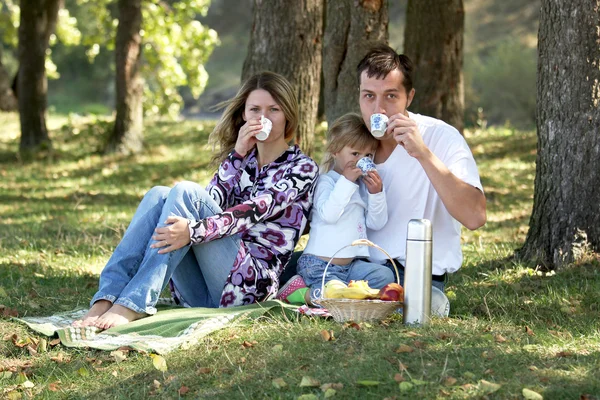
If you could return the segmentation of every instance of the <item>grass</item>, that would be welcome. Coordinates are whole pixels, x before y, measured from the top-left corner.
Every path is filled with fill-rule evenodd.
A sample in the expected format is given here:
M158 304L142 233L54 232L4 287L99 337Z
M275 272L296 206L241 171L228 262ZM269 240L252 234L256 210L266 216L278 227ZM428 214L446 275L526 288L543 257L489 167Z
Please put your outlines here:
M18 117L13 114L0 114L0 219L0 315L0 397L19 398L217 398L236 399L287 398L322 399L327 395L318 387L300 387L303 377L311 377L322 384L339 382L335 399L432 398L464 399L468 398L523 399L523 389L533 390L548 399L573 399L585 394L600 397L600 339L598 317L600 306L600 265L596 259L546 274L511 257L525 238L532 205L536 140L535 133L499 128L467 132L467 138L476 157L488 200L488 223L482 230L463 233L464 267L451 277L447 290L452 302L451 317L422 328L405 327L397 316L380 323L349 325L305 317L289 320L282 317L265 317L254 323L217 332L191 348L166 354L168 372L158 372L147 354L129 353L126 360L118 363L108 352L68 349L58 345L37 354L15 345L29 338L40 338L6 315L45 315L86 305L96 289L98 275L128 223L143 193L153 185L169 185L184 179L206 183L212 174L208 164L211 152L205 143L214 122L147 122L147 152L135 157L102 156L97 152L110 125L105 119L53 116L48 121L54 145L53 160L21 164L15 156L18 149ZM272 381L281 377L287 386L277 389ZM333 332L334 340L324 341L322 331Z

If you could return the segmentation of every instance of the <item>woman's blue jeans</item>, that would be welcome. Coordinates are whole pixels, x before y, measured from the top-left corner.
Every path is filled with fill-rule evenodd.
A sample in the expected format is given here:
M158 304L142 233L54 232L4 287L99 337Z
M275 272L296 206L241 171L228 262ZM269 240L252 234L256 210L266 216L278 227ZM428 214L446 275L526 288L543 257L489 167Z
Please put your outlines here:
M159 249L149 247L155 242L152 238L155 228L166 226L165 222L169 216L178 216L197 221L222 211L220 207L200 185L188 181L179 183L172 188L157 186L148 191L140 203L131 222L118 246L117 246L100 276L99 290L91 300L91 305L100 300L106 300L126 307L138 313L154 314L156 310L155 306L161 292L171 278L184 303L194 307L218 307L223 289L241 244L241 239L236 235L179 249L165 254L158 254Z

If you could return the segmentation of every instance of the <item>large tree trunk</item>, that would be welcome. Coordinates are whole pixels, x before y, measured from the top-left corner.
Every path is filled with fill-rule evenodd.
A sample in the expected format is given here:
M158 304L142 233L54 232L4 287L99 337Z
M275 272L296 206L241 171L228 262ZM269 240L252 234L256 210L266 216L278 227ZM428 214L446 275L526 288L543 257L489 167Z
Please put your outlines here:
M524 246L518 253L524 258L552 268L580 260L587 250L600 250L600 48L600 8L597 0L582 0L575 2L556 0L543 0L538 39L537 117L538 145L533 213L530 220L530 227Z
M242 81L259 71L267 70L278 73L287 78L297 91L300 117L297 140L304 152L308 154L312 152L319 96L322 59L323 13L323 0L274 0L268 1L254 0L254 19L249 46L242 73Z
M329 125L340 116L351 111L359 112L358 91L358 84L356 72L356 66L374 44L388 43L388 8L387 1L381 0L327 0L325 33L324 37L323 68L325 112Z
M115 51L116 61L116 118L113 131L108 141L105 151L109 153L132 154L141 152L143 145L143 80L140 74L141 46L141 37L140 33L142 22L141 0L118 0L119 20L117 31Z
M2 47L0 44L0 111L16 111L18 107L16 99L13 92L11 88L11 79L9 74L6 70L2 63Z
M51 33L54 32L58 16L58 12L62 4L61 0L20 0L20 24L18 32L19 40L18 52L19 68L17 87L19 95L18 100L21 128L20 152L23 157L27 158L31 155L50 148L51 144L46 125L45 117L47 102L47 79L45 71L45 58Z
M440 119L455 127L462 133L464 126L464 89L462 68L463 64L464 9L463 0L409 0L407 8L404 48L404 52L415 63L414 86L416 90L416 95L410 107L412 111Z

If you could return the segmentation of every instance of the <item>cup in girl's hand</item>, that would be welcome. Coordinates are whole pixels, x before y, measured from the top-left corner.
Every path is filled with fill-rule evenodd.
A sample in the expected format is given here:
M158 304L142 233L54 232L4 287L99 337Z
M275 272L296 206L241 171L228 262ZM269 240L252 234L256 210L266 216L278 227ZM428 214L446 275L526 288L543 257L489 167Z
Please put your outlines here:
M262 115L260 121L262 125L262 128L260 132L255 136L257 140L262 141L266 140L268 137L272 128L272 121L271 121L267 118L263 116Z
M384 136L388 123L388 117L384 114L378 113L371 115L370 119L371 131L372 135L377 138Z
M362 171L363 175L367 175L368 171L372 170L376 170L376 167L374 163L370 157L363 157L357 162L356 166Z

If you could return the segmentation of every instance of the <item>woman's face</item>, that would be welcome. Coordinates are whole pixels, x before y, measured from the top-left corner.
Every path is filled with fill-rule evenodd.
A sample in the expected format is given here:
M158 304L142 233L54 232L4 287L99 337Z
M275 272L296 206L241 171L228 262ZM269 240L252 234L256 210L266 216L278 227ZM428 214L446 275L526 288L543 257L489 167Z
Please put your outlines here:
M271 133L265 142L273 142L277 140L281 140L285 136L286 119L283 111L279 104L277 104L269 92L263 89L256 89L249 94L246 100L243 117L244 121L255 120L260 120L261 115L270 120L273 123Z

